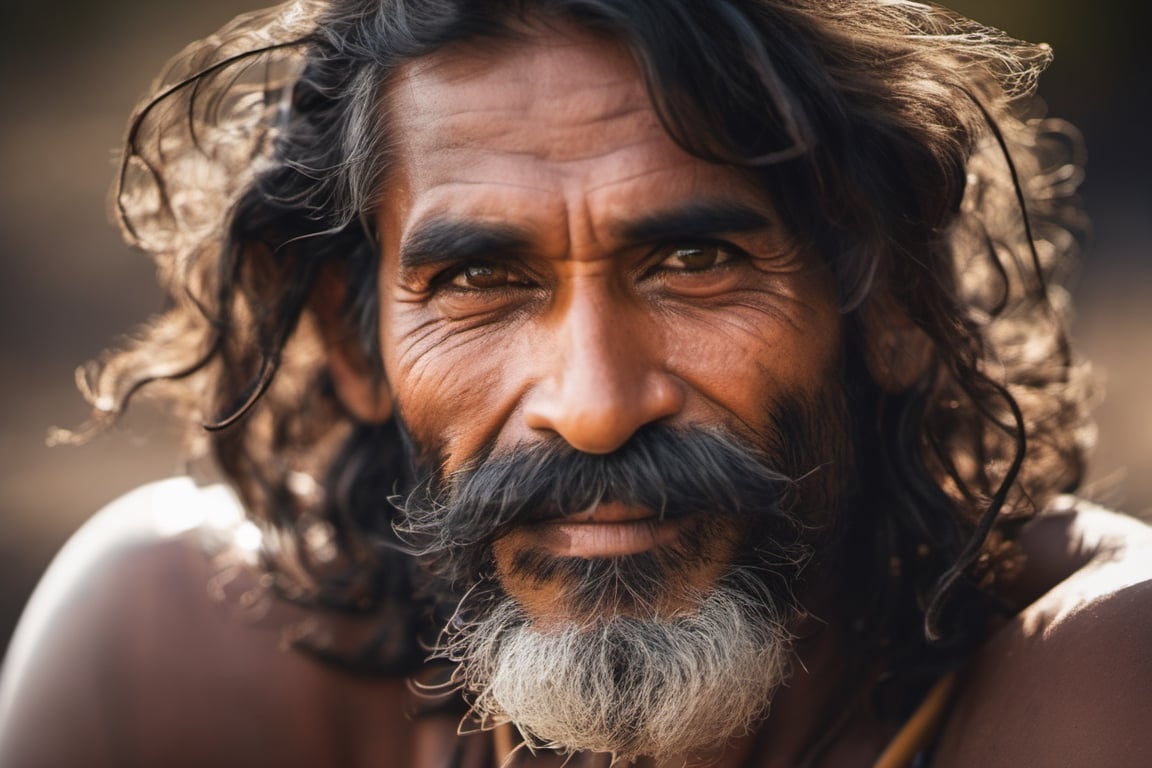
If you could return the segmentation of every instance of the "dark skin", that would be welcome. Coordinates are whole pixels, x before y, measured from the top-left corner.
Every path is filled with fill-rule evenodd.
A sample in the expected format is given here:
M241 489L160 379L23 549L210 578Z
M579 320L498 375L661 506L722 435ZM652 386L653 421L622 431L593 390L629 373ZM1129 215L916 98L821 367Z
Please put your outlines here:
M363 421L379 421L400 404L416 441L445 457L450 472L490 441L499 447L559 437L581 452L611 453L646 423L723 425L752 440L768 428L766 403L795 392L827 392L842 338L831 276L811 256L793 247L765 199L731 170L687 156L663 134L630 59L606 42L554 32L486 52L454 47L408 67L389 93L398 152L377 217L382 240L381 337L389 390L380 388L331 320L339 291L321 292L316 311L329 337L332 376L349 411ZM405 718L413 696L402 680L351 677L280 649L283 627L308 617L280 604L256 621L208 595L215 570L198 544L208 516L236 510L228 498L179 483L128 497L101 515L70 545L40 589L7 663L0 709L0 765L442 766L463 737L468 765L479 765L492 746L487 736L457 737L454 717ZM1146 659L1152 644L1152 530L1128 518L1097 510L1068 508L1041 515L1024 529L1025 570L1003 595L1023 610L993 633L966 671L935 760L935 767L1039 765L1139 766L1152 762L1152 667ZM844 674L854 651L817 579L807 602L826 608L824 625L797 645L797 664L757 731L704 758L723 768L793 766L804 756L834 714L848 707L851 713L816 766L869 766L899 726L871 716L864 688L846 698ZM494 548L498 567L529 545L580 558L642 551L677 533L645 523L652 511L613 506L543 530L515 529ZM563 584L521 584L509 577L504 586L540 621L578 620L563 600ZM877 330L867 354L878 384L898 387L917 351L895 348ZM717 575L714 566L685 563L683 577L704 591ZM899 318L880 312L868 319L874 330L900 326ZM707 560L722 561L729 545L720 536ZM335 637L355 634L356 626L333 620ZM524 764L561 765L561 757L543 754ZM653 608L659 615L686 609L673 601Z
M535 43L512 45L497 58L479 51L450 49L406 68L391 94L397 150L378 218L381 246L381 335L387 383L417 443L434 447L448 475L489 443L499 450L558 437L582 453L606 454L618 449L645 423L722 426L756 444L764 444L772 402L825 389L839 356L841 331L832 276L813 256L795 247L764 196L731 169L688 156L666 136L627 54L603 43L549 34ZM507 587L535 612L558 609L562 583L538 588L508 581L508 564L529 546L567 557L621 556L649 549L677 536L681 522L651 523L656 511L609 505L554 525L516 528L496 544L494 555ZM692 587L707 589L730 556L725 537L715 537L702 563L685 564L682 576ZM356 403L347 381L340 380L347 401Z

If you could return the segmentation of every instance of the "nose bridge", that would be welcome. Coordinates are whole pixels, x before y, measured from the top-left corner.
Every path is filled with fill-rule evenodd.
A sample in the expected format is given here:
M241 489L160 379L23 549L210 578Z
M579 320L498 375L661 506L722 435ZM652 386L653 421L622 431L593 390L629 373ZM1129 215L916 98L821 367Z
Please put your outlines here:
M597 404L606 409L613 404L623 405L630 398L644 367L643 358L647 356L646 341L619 306L613 300L604 280L584 280L580 290L574 290L567 307L561 312L557 363L562 391L578 400L588 400L590 407Z
M526 407L527 426L555 432L576 449L590 453L608 453L620 447L644 424L671 416L680 410L682 394L678 385L664 367L659 348L661 343L641 321L641 315L630 307L625 297L617 296L608 277L588 275L573 279L553 308L552 348L540 356L546 366Z

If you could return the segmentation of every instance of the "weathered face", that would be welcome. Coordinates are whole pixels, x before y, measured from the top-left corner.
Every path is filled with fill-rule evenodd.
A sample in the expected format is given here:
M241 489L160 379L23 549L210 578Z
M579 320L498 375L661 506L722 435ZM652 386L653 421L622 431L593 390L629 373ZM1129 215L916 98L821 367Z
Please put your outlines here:
M663 131L632 58L612 44L580 35L548 32L520 42L452 48L408 66L391 87L387 117L396 150L378 216L381 245L381 334L387 379L412 436L433 466L449 476L479 459L561 441L582 454L613 454L646 425L723 430L756 445L775 430L774 415L788 401L818 402L835 386L841 328L831 277L813 255L796 248L766 198L737 172L687 155ZM497 570L506 589L538 618L567 613L556 599L564 584L517 576L528 551L566 559L618 559L670 546L694 524L691 518L659 519L657 510L611 501L563 519L515 526L492 545ZM734 536L713 530L702 557L683 564L683 578L704 592L729 559Z

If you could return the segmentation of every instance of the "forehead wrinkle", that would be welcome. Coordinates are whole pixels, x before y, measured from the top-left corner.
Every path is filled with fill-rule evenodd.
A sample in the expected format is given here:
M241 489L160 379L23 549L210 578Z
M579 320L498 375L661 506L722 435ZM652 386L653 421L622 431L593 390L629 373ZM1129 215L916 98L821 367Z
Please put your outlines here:
M450 126L454 123L470 121L477 116L484 117L507 115L511 121L543 122L572 129L603 123L621 123L633 118L646 121L656 119L652 107L645 94L639 100L634 90L605 86L592 88L568 85L569 90L562 93L544 89L539 85L522 93L512 92L513 99L505 98L502 103L494 103L483 96L482 89L465 90L463 98L443 99L439 98L445 84L424 82L409 77L407 84L408 113L420 116L431 113L443 124ZM622 90L627 91L613 98L611 93ZM533 79L521 78L522 82L533 83ZM460 87L451 86L454 92Z
M455 179L435 185L445 194L456 187L468 188L477 187L492 187L493 181L483 178L475 179ZM503 180L499 182L500 187L515 191L526 191L536 194L551 193L555 192L553 188L544 184L536 185L519 181Z
M627 174L600 181L594 181L583 189L590 195L601 192L608 192L612 187L633 182L637 182L646 178L676 171L674 169L681 166L676 166L645 167ZM644 142L638 142L631 146L636 146Z
M492 50L462 42L405 65L397 76L404 86L388 88L391 95L406 102L397 112L400 122L410 128L400 133L427 139L427 132L410 130L433 117L441 140L451 135L451 143L424 145L432 150L506 137L506 121L539 123L579 136L590 125L601 133L608 129L626 136L641 133L647 121L658 122L637 64L621 48L598 57L604 64L587 73L586 34L535 36L522 40L512 40L495 56ZM552 142L541 155L551 156L564 147L580 146L578 141ZM489 85L519 84L520 88L500 87L498 103L489 102ZM453 128L454 123L464 123L464 131ZM572 56L554 55L570 49ZM521 137L507 136L513 143Z
M416 124L421 118L409 119L401 132L406 135L408 148L417 156L430 156L436 153L470 152L496 160L502 156L523 157L556 163L573 164L577 172L580 163L595 161L617 153L624 153L652 142L651 137L635 138L644 135L650 126L658 123L654 115L645 108L628 108L611 117L587 114L584 110L574 111L572 119L560 119L554 111L548 117L525 115L515 110L502 107L435 116L435 131L422 131ZM529 124L539 126L539 134L525 138L521 133L507 131L508 125ZM600 151L605 138L618 138L607 152ZM549 137L547 141L540 138L546 133Z

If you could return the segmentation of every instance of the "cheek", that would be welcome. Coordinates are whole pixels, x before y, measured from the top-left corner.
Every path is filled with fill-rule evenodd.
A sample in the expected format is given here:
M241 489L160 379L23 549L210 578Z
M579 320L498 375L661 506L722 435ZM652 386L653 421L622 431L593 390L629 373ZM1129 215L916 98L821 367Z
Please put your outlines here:
M669 364L699 398L703 409L722 411L721 418L734 421L755 436L763 435L773 404L794 395L812 395L824 390L836 374L840 354L841 318L830 303L809 303L789 302L786 308L778 297L772 310L744 305L693 317L682 317L679 324L682 330L669 345Z
M441 319L430 319L425 311L394 307L388 314L388 320L382 329L385 369L394 399L409 431L419 448L445 470L451 471L479 453L496 436L516 405L516 388L512 386L523 354L516 336L483 326L460 328Z

